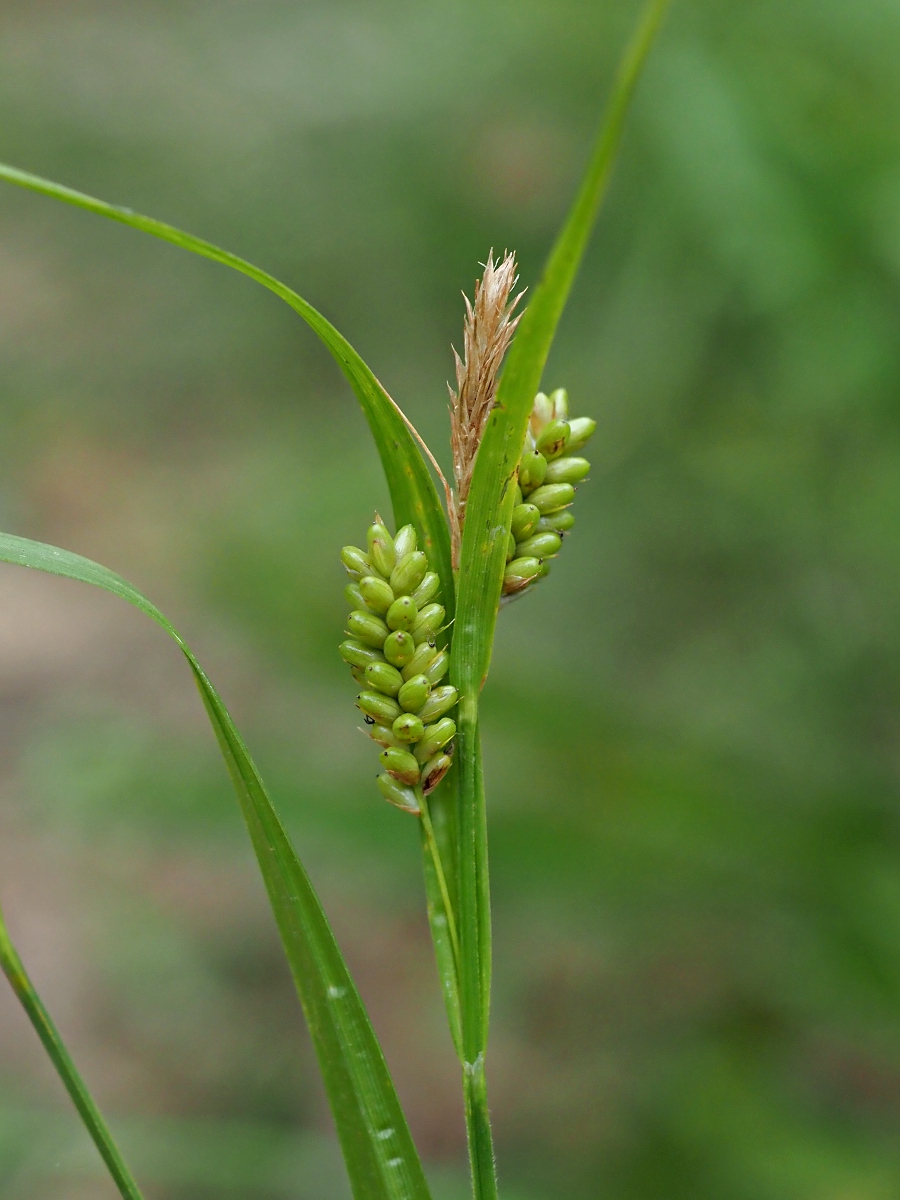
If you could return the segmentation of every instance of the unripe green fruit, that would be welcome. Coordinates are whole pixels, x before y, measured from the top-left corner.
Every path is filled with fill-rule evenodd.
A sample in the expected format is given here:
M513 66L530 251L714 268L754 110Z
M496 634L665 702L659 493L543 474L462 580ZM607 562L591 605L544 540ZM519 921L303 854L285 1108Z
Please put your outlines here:
M412 635L416 645L433 639L442 625L446 615L446 610L439 604L433 603L427 605L419 614L418 619L412 630Z
M378 616L359 610L354 610L349 615L347 621L347 632L354 638L372 647L381 648L384 644L389 632L387 625Z
M383 616L388 610L394 601L394 593L389 584L384 579L369 575L362 578L359 583L359 589L364 599L366 607L378 615Z
M392 632L384 641L384 656L391 664L399 669L403 668L412 658L416 649L416 645L410 633L403 630Z
M449 770L452 762L451 757L443 753L432 758L421 771L421 779L423 792L427 795L435 789Z
M365 688L367 684L365 673L363 669L358 667L351 667L351 674L353 678L360 686Z
M434 689L419 711L417 716L426 724L435 721L451 709L458 702L458 693L456 687L445 685Z
M527 451L520 461L518 478L523 494L527 495L542 484L546 474L547 462L543 455L535 451Z
M427 572L418 587L412 592L411 597L420 611L432 600L436 597L440 589L440 578L435 572Z
M420 765L411 753L405 749L389 747L384 749L379 756L380 763L390 775L399 782L409 786L413 786L420 781Z
M369 529L367 533L368 550L371 563L380 574L386 578L390 576L396 564L396 553L393 540L387 529L380 521L376 521Z
M557 419L553 419L542 431L536 442L536 450L542 454L548 461L560 455L566 447L570 437L570 429L568 421Z
M565 388L557 388L550 395L550 399L553 409L553 417L562 420L567 420L569 416L569 409L568 394Z
M389 725L386 725L379 722L376 722L368 728L368 733L372 740L384 747L398 747L402 748L406 745L398 739Z
M339 652L344 661L352 666L364 669L371 663L384 661L381 652L373 647L356 640L347 640L340 645Z
M411 713L404 713L394 719L392 726L392 731L397 739L401 742L410 744L418 742L424 734L424 723L419 716Z
M415 754L419 762L426 762L455 738L457 730L456 724L451 718L445 717L426 728L422 737L415 747Z
M397 697L401 707L404 711L419 713L431 693L431 685L428 679L424 674L420 674L402 684Z
M512 533L510 532L507 539L507 545L506 562L510 561L515 556L516 550L516 540Z
M399 705L396 701L380 692L367 690L360 693L357 698L357 706L365 713L379 723L386 724L393 722L400 714L401 710Z
M535 533L551 532L565 533L575 525L575 516L568 510L563 510L540 518L535 529Z
M397 560L400 561L409 554L415 551L417 546L417 537L415 529L410 523L402 527L395 536L394 543Z
M356 609L365 610L366 606L366 602L357 582L351 582L346 585L344 592L345 597L351 609Z
M562 483L577 484L587 476L590 470L590 462L584 458L566 455L549 463L545 480L545 484L553 484Z
M403 681L408 681L417 675L425 674L432 662L439 653L434 646L427 642L422 642L416 649L412 658L401 671Z
M507 567L504 575L503 590L508 594L521 590L540 574L541 561L534 557L523 557L513 560Z
M572 503L575 493L571 484L563 483L545 485L535 490L530 497L531 502L538 508L542 515L554 512Z
M511 526L511 532L517 541L528 537L533 531L540 517L540 511L531 503L518 504L513 510Z
M547 559L541 560L541 568L539 574L539 578L543 578L550 574L551 570L551 562Z
M413 629L418 619L418 610L413 600L408 596L401 596L393 602L388 611L386 617L388 627L392 630L403 630L408 631Z
M394 667L385 662L381 663L373 663L365 668L365 682L371 688L390 696L396 696L402 687L403 681L399 671Z
M341 559L344 566L353 577L358 579L371 572L371 566L368 556L360 549L349 544L341 549Z
M515 498L514 502L515 506L520 506L523 502L524 499L521 487L517 481L515 489Z
M422 551L413 551L398 561L390 578L390 584L396 596L409 595L415 591L424 578L428 570L428 562L427 557Z
M450 652L446 649L441 649L433 659L431 663L424 672L429 681L433 686L439 683L449 668L450 660Z
M535 534L518 545L518 553L520 557L532 557L541 559L553 556L559 552L562 541L558 533L552 532Z
M378 776L377 784L385 799L399 808L407 812L418 815L420 811L418 798L414 789L402 785L387 773Z
M597 424L593 418L583 417L570 420L570 435L567 450L573 452L582 449L593 435L596 430Z
M530 426L533 437L537 439L543 429L554 417L553 404L552 400L543 392L538 392L534 400L530 420Z

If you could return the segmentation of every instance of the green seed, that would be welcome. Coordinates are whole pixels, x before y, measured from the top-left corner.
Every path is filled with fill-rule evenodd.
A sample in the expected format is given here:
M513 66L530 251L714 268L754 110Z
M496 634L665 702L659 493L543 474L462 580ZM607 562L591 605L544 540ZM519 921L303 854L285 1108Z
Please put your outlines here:
M398 561L396 566L390 577L390 583L395 595L411 595L423 580L428 570L428 562L427 557L422 551L413 551Z
M431 692L431 685L428 679L424 674L420 674L405 682L400 689L397 698L402 709L408 712L418 712L423 707Z
M404 744L395 735L389 725L377 722L368 728L368 733L372 740L384 747L402 747Z
M345 597L351 609L357 609L364 610L366 606L365 599L361 591L357 582L351 582L346 585L344 592Z
M402 785L387 773L378 776L377 783L380 790L385 799L399 808L414 815L418 815L420 811L418 798L414 789Z
M367 690L360 693L357 698L357 705L363 712L382 724L393 722L401 712L399 704L391 698L379 692Z
M575 525L575 516L569 510L563 510L540 518L535 529L536 533L551 532L565 533Z
M550 398L542 392L538 392L533 403L530 419L530 426L533 437L536 439L545 426L554 418L553 404Z
M547 462L543 455L535 451L528 451L523 455L519 465L519 484L523 493L527 495L542 484L546 474Z
M545 485L535 490L530 497L532 503L538 508L542 515L554 512L572 503L575 493L571 484L565 483Z
M409 632L400 630L392 633L387 637L384 643L384 655L388 662L399 669L404 667L412 658L416 649L416 644Z
M365 668L365 682L371 688L390 696L396 696L402 687L403 681L399 671L394 667L385 662L379 663L375 662Z
M515 556L516 550L516 539L510 531L507 541L507 547L506 562L510 561Z
M596 431L597 424L594 419L587 417L573 419L570 423L570 436L567 448L570 452L582 449Z
M524 503L518 505L513 509L511 531L517 541L528 537L533 531L540 517L539 511L532 503Z
M439 653L433 645L428 642L422 642L416 649L412 658L401 671L403 681L407 681L418 675L426 673L432 662Z
M540 559L551 557L559 552L561 545L561 537L555 532L537 533L518 544L518 556L526 558L532 557Z
M524 499L521 487L517 482L515 490L515 506L520 506L523 502Z
M383 750L379 757L381 764L390 775L399 782L412 787L419 782L420 774L420 765L409 751L401 748L388 747Z
M404 713L394 719L392 726L392 732L400 742L411 744L417 742L422 738L424 731L424 723L420 717L411 713Z
M347 632L354 638L376 648L381 648L384 644L389 632L387 625L378 616L359 610L354 610L349 615L347 621Z
M560 455L565 449L569 440L570 430L568 421L557 419L553 419L542 431L536 442L536 450L542 454L548 461Z
M503 590L508 594L521 590L540 574L541 561L534 557L522 557L514 560L507 567L504 575Z
M567 391L563 387L555 390L551 393L550 398L553 408L553 416L558 419L567 420L569 416L569 404Z
M418 715L425 724L435 721L451 709L458 702L458 693L456 687L445 685L434 689L419 711Z
M394 600L394 593L388 583L383 579L370 575L362 578L359 583L359 589L363 596L367 608L381 617L387 612Z
M415 748L415 754L420 762L426 762L450 742L455 737L457 730L456 723L450 718L445 717L426 728L422 737Z
M450 653L446 648L437 653L424 673L427 677L432 686L438 684L448 670L450 661Z
M377 571L386 578L390 576L396 564L396 553L393 540L386 527L377 519L367 532L367 537L370 561Z
M354 679L360 686L364 688L367 686L367 682L364 670L361 668L353 666L355 667L351 667L351 674Z
M415 602L408 596L401 596L393 602L387 613L386 619L388 627L393 630L413 630L419 615Z
M590 462L582 457L567 456L556 459L549 464L544 484L568 483L573 485L578 483L587 476L590 470Z
M545 559L541 563L541 569L539 574L539 578L543 578L550 574L551 569L551 565L550 561Z
M360 549L351 545L343 547L341 551L341 560L348 572L356 579L370 573L371 567L368 556Z
M444 621L447 611L439 604L433 603L427 605L419 614L418 619L412 631L412 635L416 645L434 638Z
M363 669L371 663L384 661L381 652L371 646L356 640L347 640L340 645L339 652L344 661L351 665Z
M394 541L395 550L398 561L402 560L405 556L416 550L417 542L417 537L415 529L410 523L400 529L395 536Z
M452 761L448 755L440 753L427 762L421 773L421 779L423 790L426 795L433 791L445 776L451 765Z
M436 597L440 589L440 578L435 572L428 572L418 586L412 593L412 597L418 609L422 610L428 603Z

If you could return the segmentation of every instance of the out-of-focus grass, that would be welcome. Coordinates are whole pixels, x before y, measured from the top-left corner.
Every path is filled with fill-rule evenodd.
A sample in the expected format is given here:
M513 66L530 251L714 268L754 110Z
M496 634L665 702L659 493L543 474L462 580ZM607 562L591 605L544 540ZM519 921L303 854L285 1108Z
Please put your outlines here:
M594 479L578 493L578 524L547 585L503 614L484 711L497 929L493 1104L504 1195L629 1200L883 1200L900 1187L900 865L897 816L900 677L900 346L896 334L900 256L900 15L886 2L721 4L677 5L640 96L610 203L555 351L548 384L568 383L576 409L598 416ZM414 827L373 799L370 756L355 729L351 687L335 654L343 612L336 552L386 499L355 403L297 320L243 281L27 196L0 197L0 513L4 527L65 544L120 569L177 616L234 708L330 906L428 1159L453 1172L463 1155L455 1080L422 914ZM490 247L517 249L531 285L588 143L597 102L634 11L625 3L283 4L137 5L8 5L0 16L0 147L6 159L177 222L247 254L296 284L344 330L444 456L449 343L460 338L460 298ZM328 1195L327 1128L311 1059L230 796L175 653L125 620L108 632L75 590L51 581L39 596L5 570L0 585L16 628L0 632L2 884L8 915L89 1078L123 1127L165 1130L186 1170L201 1171L207 1129L263 1131L253 1145L234 1134L234 1195L255 1195L280 1168L297 1162L292 1195ZM11 1004L0 1002L0 1197L73 1197L78 1175L45 1115L58 1096ZM197 1192L159 1168L150 1193L167 1199ZM97 966L88 979L66 969L73 938ZM283 1053L266 1052L261 1031L283 1030ZM110 848L129 852L127 871L107 866Z

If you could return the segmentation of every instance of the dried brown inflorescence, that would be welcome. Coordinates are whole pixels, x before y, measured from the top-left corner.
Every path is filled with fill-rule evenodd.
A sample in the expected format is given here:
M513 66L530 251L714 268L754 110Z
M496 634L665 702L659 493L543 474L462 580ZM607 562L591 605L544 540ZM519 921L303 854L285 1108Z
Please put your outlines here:
M457 392L450 388L451 443L455 484L450 512L453 564L457 568L466 505L476 455L497 390L499 369L521 315L512 316L521 295L510 298L517 281L515 256L508 253L495 265L492 252L485 265L483 278L476 284L473 304L465 295L466 313L462 359L455 350Z

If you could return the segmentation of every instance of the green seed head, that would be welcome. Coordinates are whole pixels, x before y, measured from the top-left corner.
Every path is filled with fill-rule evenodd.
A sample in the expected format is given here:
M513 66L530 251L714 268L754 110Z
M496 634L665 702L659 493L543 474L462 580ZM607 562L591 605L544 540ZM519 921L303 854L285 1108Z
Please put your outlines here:
M456 723L450 718L444 717L426 728L422 737L415 748L415 754L419 762L425 763L440 750L449 744L455 736L457 731Z
M384 643L384 657L394 666L401 670L410 661L416 651L416 645L411 635L406 631L400 630L392 633L387 637Z
M583 417L570 420L570 435L567 450L571 452L579 450L584 447L596 430L596 421L588 417Z
M399 559L390 579L391 587L396 595L411 595L422 582L428 571L428 561L426 555L420 551L414 551Z
M412 635L416 645L433 639L443 624L446 614L445 609L440 604L432 603L427 605L418 615L418 619L412 631Z
M349 615L347 621L347 631L351 637L368 645L380 649L384 644L389 632L387 625L378 617L370 613L359 610L354 610Z
M420 813L419 802L415 790L400 783L387 773L386 773L378 776L377 782L380 790L385 799L404 811L416 815Z
M516 506L513 510L512 516L511 531L517 541L529 536L533 531L540 517L539 510L532 504L524 503Z
M408 712L419 712L422 708L431 693L431 685L426 675L421 674L413 677L402 685L398 694L398 700L402 709Z
M503 590L507 595L521 590L540 574L541 563L539 559L534 557L522 557L514 560L507 567L504 575Z
M360 549L349 544L341 549L341 560L348 572L356 579L370 573L371 568L368 556Z
M424 731L424 723L420 717L411 713L404 713L394 719L392 726L392 732L400 742L410 744L418 742L422 738Z
M454 707L458 700L458 693L456 687L445 685L433 689L418 714L423 723L427 724L435 721Z
M550 400L553 408L553 417L557 419L567 420L569 416L569 409L568 394L565 388L560 388L553 391L550 396Z
M543 455L535 451L527 451L522 457L519 467L518 479L521 490L526 496L541 485L546 474L547 462Z
M545 485L537 489L531 494L530 499L543 515L557 511L572 503L575 493L571 484L565 483Z
M370 561L377 571L386 578L390 576L396 564L396 553L393 540L387 529L376 515L376 520L367 532L367 538Z
M412 658L403 669L401 673L404 681L408 681L417 675L426 673L432 662L438 654L436 648L428 642L424 642L417 646Z
M399 782L408 786L413 786L419 782L420 774L420 765L412 754L407 750L401 748L389 747L383 750L379 757L381 764L390 775Z
M365 680L366 686L390 696L396 696L402 687L403 681L399 671L394 667L385 662L379 663L372 663L365 668Z
M563 510L540 518L535 528L536 533L551 532L565 533L575 525L575 517L569 510Z
M392 723L400 714L401 710L399 704L393 699L380 692L365 690L357 696L357 705L361 711L378 722L384 724Z
M549 463L544 484L568 483L573 485L578 483L586 477L590 470L590 462L584 458L566 455Z
M561 545L561 536L555 532L547 532L545 533L536 533L524 541L518 544L518 553L519 557L527 558L532 557L540 559L551 557L559 552Z
M339 652L344 661L353 666L365 669L369 664L384 661L382 653L373 647L355 639L350 639L342 643L339 648Z
M450 662L450 653L446 648L437 653L424 673L428 679L432 686L438 684L448 670Z
M388 627L393 630L403 630L408 631L413 629L417 621L419 614L414 601L408 596L401 596L393 602L387 613L386 619Z
M398 561L402 560L405 556L416 550L417 542L417 536L414 528L410 523L400 529L395 536L394 541L396 555Z
M543 430L537 440L536 448L548 461L559 456L565 449L569 440L570 430L568 421L554 418Z
M421 773L421 779L423 790L426 795L433 791L445 776L451 765L451 757L445 754L438 754L428 761Z
M352 581L346 585L344 592L345 597L351 609L357 609L364 610L366 606L365 600L357 582Z
M394 592L386 581L378 577L369 575L362 578L359 583L359 589L364 599L366 607L381 617L387 612L394 600Z
M437 597L440 589L440 583L439 576L433 572L427 572L419 585L412 593L412 598L420 611L431 601Z

